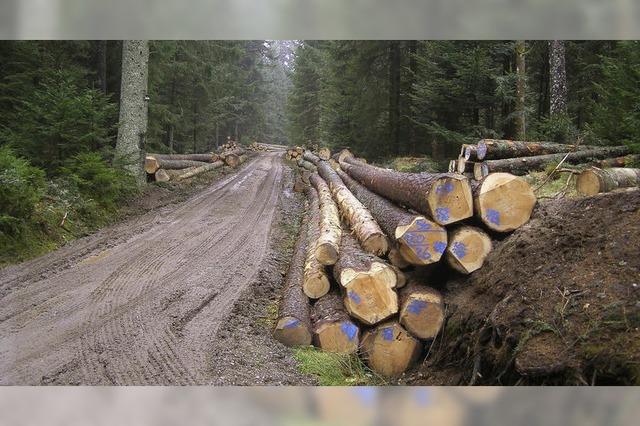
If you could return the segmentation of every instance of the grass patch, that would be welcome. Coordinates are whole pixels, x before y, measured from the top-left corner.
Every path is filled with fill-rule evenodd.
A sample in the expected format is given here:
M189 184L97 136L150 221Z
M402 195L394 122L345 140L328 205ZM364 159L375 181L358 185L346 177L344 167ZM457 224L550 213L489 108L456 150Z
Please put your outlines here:
M352 355L331 353L322 351L313 347L294 348L294 355L299 364L299 368L302 373L315 376L318 380L319 385L324 386L345 386L362 385L371 386L386 385L387 383L383 378L369 369L357 355Z
M576 191L575 184L576 175L573 175L567 187L567 180L570 176L566 173L557 173L553 178L549 180L541 187L536 192L536 196L540 198L549 198L559 196L564 191L564 197L577 197L578 195ZM522 177L527 181L533 189L538 188L547 178L547 172L534 172Z

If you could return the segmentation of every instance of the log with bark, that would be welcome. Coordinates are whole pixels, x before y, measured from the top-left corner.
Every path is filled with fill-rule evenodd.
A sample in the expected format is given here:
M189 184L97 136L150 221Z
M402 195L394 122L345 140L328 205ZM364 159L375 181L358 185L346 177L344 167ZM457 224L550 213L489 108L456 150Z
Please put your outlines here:
M317 191L319 199L320 209L320 229L319 236L315 244L315 256L320 263L324 265L333 265L337 262L342 232L338 208L333 199L329 188L325 181L318 175L314 173L310 176L310 181Z
M205 162L212 163L219 160L218 154L213 153L191 154L154 154L150 153L146 155L153 157L157 159L166 160L185 160Z
M627 156L598 160L593 162L591 165L602 169L607 168L613 168L628 167L634 164L640 164L640 155L627 155Z
M320 210L318 196L316 189L312 186L307 186L306 192L309 203L308 216L307 251L304 269L303 290L306 295L312 299L317 299L327 294L330 288L330 281L324 266L318 260L315 255L315 249L320 233Z
M371 325L379 322L398 312L398 301L395 289L397 282L397 278L395 270L381 259L362 250L356 239L348 232L343 232L339 257L333 269L334 277L344 290L344 304L350 315L367 324Z
M383 255L387 253L389 248L389 243L387 238L371 214L357 198L353 195L342 181L336 171L332 169L326 161L321 160L316 156L307 150L304 154L305 159L315 164L321 177L327 182L341 212L365 250L370 253L378 255Z
M411 265L404 257L401 253L398 244L394 241L390 241L390 248L387 257L390 263L394 266L401 269L405 269Z
M174 180L180 181L185 179L190 178L203 173L214 170L223 166L224 164L221 160L213 163L205 163L204 165L190 169L178 175Z
M508 140L484 139L478 142L474 157L471 149L468 159L465 151L465 159L470 160L476 160L480 161L512 158L517 157L526 157L586 150L593 148L585 145L564 144L549 142L531 142Z
M233 168L237 167L240 163L240 156L244 154L245 150L242 148L237 148L225 151L220 154L220 159L224 161L226 165L227 165Z
M564 159L566 164L572 164L591 163L598 160L619 156L623 156L630 153L630 148L623 146L616 147L602 147L583 150L575 152L543 155L527 157L512 158L497 160L490 160L474 164L474 174L477 180L491 173L498 172L507 172L516 175L524 175L532 171L538 171L543 170L550 164L558 163Z
M343 156L340 166L353 178L375 193L427 215L432 220L441 225L451 224L473 216L473 204L470 185L467 178L458 174L433 173L405 173L381 168L362 163L351 156Z
M366 207L386 234L398 243L400 252L409 263L416 265L424 265L438 262L447 246L447 234L444 228L420 215L410 213L398 207L386 199L371 191L341 170L337 170L338 174L347 187Z
M440 293L434 289L426 286L411 282L400 291L400 305L399 320L401 325L414 336L423 339L430 339L435 338L441 328L444 321L444 306L443 299Z
M304 266L307 244L307 220L304 216L288 271L286 275L282 299L280 303L277 321L274 331L274 338L287 346L303 346L310 345L312 341L309 301L302 288Z
M525 224L530 218L537 199L530 185L522 178L506 173L492 173L480 181L473 181L473 193L476 216L488 229L498 232L510 232Z
M576 189L579 194L588 196L611 191L622 188L640 187L640 169L626 168L614 168L602 169L593 167L580 173L576 181Z
M474 170L474 162L466 160L464 157L460 157L456 160L454 160L456 164L455 165L455 172L462 174L468 173L472 173Z
M191 167L197 167L212 163L208 163L200 161L184 160L165 160L160 158L156 158L151 156L146 156L145 161L144 168L147 173L152 174L156 172L160 168L167 170L170 169L183 169Z
M400 375L413 365L418 358L421 352L421 345L419 341L408 333L397 321L390 321L367 331L362 338L362 350L364 358L371 369L379 374L388 377L392 377Z
M337 291L333 291L318 299L312 309L313 335L314 344L324 351L342 353L354 353L358 350L360 333L359 326L351 320L344 307L342 298Z
M447 248L445 257L449 265L457 271L463 274L469 274L481 268L486 257L492 249L492 242L490 237L485 232L478 228L470 226L461 226L451 231L449 237L449 245Z
M477 152L478 146L476 145L463 145L463 151L461 154L465 159L466 160L470 161L474 161L478 160Z
M312 173L317 171L317 170L316 166L312 163L306 160L305 161L303 157L299 157L298 156L297 161L298 166L312 172Z

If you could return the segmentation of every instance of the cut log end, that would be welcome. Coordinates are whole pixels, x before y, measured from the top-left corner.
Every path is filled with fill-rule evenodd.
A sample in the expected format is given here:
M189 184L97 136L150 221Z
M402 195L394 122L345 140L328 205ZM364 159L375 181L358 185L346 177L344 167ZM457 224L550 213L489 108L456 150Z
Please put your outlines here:
M170 181L171 178L169 174L163 169L158 169L154 175L155 181L158 182L166 182Z
M397 283L397 276L395 270L388 265L378 262L373 262L369 271L365 272L348 269L343 270L340 276L340 283L346 290L344 301L345 308L352 316L369 325L375 324L398 312L398 298L394 289Z
M410 224L398 226L395 232L395 237L399 244L399 248L402 255L409 263L416 265L427 265L439 261L447 246L447 234L445 229L437 224L421 216L417 216Z
M409 334L401 325L396 322L390 322L381 325L372 330L368 331L364 336L362 342L362 349L367 363L372 370L384 376L391 377L400 375L408 369L417 359L421 350L420 342Z
M470 184L466 177L456 176L448 176L438 178L427 195L427 199L431 215L434 221L441 225L445 225L457 222L470 217L473 215L473 201Z
M387 237L382 233L375 233L370 235L362 242L362 246L365 251L380 256L384 255L388 252L389 248L389 243Z
M322 264L326 266L330 265L334 265L337 261L338 257L338 248L332 244L328 243L321 243L323 244L318 244L315 250L315 256L318 261Z
M155 157L149 156L148 155L145 159L144 164L144 169L146 173L153 174L159 169L160 165L158 161Z
M401 269L408 268L411 264L405 258L400 251L399 246L395 245L396 246L391 247L389 251L387 256L390 263L394 266Z
M322 348L323 351L339 353L354 353L358 350L359 344L359 329L357 325L351 321L346 320L337 322L328 322L320 325L314 332L314 339L318 347Z
M486 163L475 163L473 169L474 180L481 180L486 176L490 173L489 172L488 167Z
M318 152L318 157L323 160L329 160L331 156L331 153L329 149L327 148L320 148Z
M303 286L303 290L306 296L312 299L317 299L327 294L330 288L330 281L325 273L305 273L304 278Z
M489 229L499 232L510 232L520 227L529 220L537 200L535 195L529 184L521 178L507 173L492 173L482 181L475 196L477 214L481 220Z
M412 287L412 290L407 293L403 300L399 316L401 324L413 335L421 339L430 339L435 338L442 326L444 319L444 307L441 295L436 291L427 287Z
M283 344L290 347L301 346L306 346L310 345L312 341L312 337L311 333L304 322L294 317L281 317L277 323L274 332L274 337Z
M579 194L587 196L597 195L601 190L601 180L596 171L592 169L589 169L582 172L578 177L576 183L576 189Z
M489 254L492 248L492 243L490 237L484 232L478 228L465 226L453 231L449 239L449 245L446 251L446 259L450 266L457 271L464 274L469 274L481 268L487 255Z

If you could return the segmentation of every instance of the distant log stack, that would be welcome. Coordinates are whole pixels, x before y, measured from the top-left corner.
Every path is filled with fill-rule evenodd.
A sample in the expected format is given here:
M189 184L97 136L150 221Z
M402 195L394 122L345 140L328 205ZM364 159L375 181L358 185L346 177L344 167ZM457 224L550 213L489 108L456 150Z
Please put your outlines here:
M630 149L624 145L619 147L606 147L587 149L574 152L568 152L527 157L507 158L494 160L490 160L474 164L474 175L476 179L480 179L488 174L498 172L505 172L517 175L524 175L530 172L543 170L548 166L552 164L556 164L563 160L568 164L578 164L591 163L600 160L629 154Z
M307 239L307 219L303 219L288 271L286 275L283 294L279 308L278 316L274 332L274 337L286 346L303 346L310 345L312 341L309 300L303 291L304 262L306 257Z
M212 153L205 153L201 154L147 154L147 157L153 157L160 160L184 160L204 162L211 163L215 162L219 160L218 154Z
M622 188L640 187L640 169L624 168L616 168L602 169L594 167L583 171L578 177L576 183L576 189L579 194L589 196Z
M551 154L563 153L589 149L584 145L576 145L547 142L528 142L509 140L482 139L478 142L477 147L468 144L463 155L466 160L476 160L480 161L520 157L527 157Z
M302 147L294 147L296 148L291 148L286 151L286 159L289 160L297 160L297 158L301 158L305 151L306 150Z

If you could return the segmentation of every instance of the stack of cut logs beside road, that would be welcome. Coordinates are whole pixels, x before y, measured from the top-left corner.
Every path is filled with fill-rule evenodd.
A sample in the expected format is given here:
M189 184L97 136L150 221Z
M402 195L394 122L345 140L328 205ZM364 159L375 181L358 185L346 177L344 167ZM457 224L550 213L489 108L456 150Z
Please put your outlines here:
M300 168L294 189L306 192L307 206L287 274L274 334L276 339L288 346L314 345L325 351L360 354L372 370L384 376L399 376L411 366L439 333L445 317L444 298L426 276L436 268L453 273L470 274L479 269L492 248L492 238L513 231L528 222L536 201L533 190L524 179L509 173L492 173L477 181L461 173L404 173L369 165L345 149L333 155L326 149L312 151L297 147L286 151L286 158L295 162Z
M159 182L176 181L180 181L221 167L225 165L234 169L247 160L248 156L245 149L234 142L229 142L224 144L217 153L189 154L147 154L144 163L144 170L152 180Z
M621 188L640 186L640 170L628 167L632 164L640 164L640 155L631 155L631 149L626 146L594 146L575 144L564 144L548 142L529 142L506 140L483 139L476 144L462 145L459 157L449 163L449 171L459 173L473 179L480 180L491 173L504 172L521 176L532 172L541 171L559 164L574 165L580 168L575 173L581 172L576 181L577 192L582 195L593 195L600 192L606 192Z

